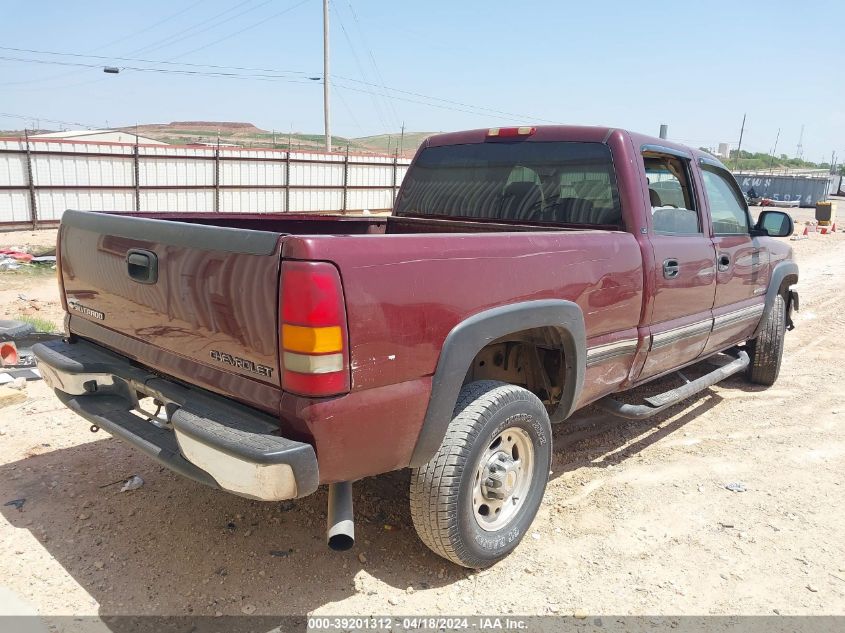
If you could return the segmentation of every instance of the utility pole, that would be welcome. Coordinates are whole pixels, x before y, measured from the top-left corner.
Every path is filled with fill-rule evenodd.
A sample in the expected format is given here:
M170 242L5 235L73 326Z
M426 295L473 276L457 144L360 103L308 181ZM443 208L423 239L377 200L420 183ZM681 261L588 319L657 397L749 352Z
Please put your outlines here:
M779 128L777 133L776 138L771 154L770 169L770 173L773 173L773 168L777 146L781 129Z
M799 160L803 158L803 144L802 146L803 140L804 128L804 124L802 124L798 143L796 150L796 156Z
M323 41L324 63L323 79L324 89L324 118L325 148L327 152L332 152L332 143L330 113L330 75L329 52L329 0L323 0Z
M738 145L734 162L734 171L738 170L737 169L738 161L740 157L741 148L744 131L746 120L746 113L744 113L741 128Z
M403 155L404 143L404 137L405 125L404 120L401 127L400 141L399 142L398 151L398 155Z

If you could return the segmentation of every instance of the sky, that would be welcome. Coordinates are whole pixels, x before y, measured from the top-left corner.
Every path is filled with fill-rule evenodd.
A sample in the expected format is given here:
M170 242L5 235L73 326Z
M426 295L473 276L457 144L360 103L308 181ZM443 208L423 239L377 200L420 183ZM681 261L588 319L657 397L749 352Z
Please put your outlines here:
M696 146L714 147L722 141L737 145L743 114L748 114L742 149L769 152L777 141L777 154L795 155L803 124L803 158L829 162L833 150L845 160L845 2L838 0L647 1L421 1L333 0L330 11L332 131L337 135L356 137L407 130L433 132L502 125L557 123L615 126L657 135L660 123L668 124L670 139ZM271 131L323 132L322 0L145 0L141 2L0 0L0 111L0 129L42 128L107 127L185 120L243 121ZM104 74L103 65L121 68L118 74Z

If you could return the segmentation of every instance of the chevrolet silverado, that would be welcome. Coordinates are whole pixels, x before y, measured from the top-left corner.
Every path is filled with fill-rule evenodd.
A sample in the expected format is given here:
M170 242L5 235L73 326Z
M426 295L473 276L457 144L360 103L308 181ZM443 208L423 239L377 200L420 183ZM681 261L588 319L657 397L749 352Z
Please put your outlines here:
M484 568L515 549L532 522L544 495L552 453L551 423L564 423L576 410L594 402L612 415L644 419L731 375L743 371L754 384L774 383L797 299L798 270L784 237L794 230L789 215L765 210L754 223L733 175L712 155L660 139L613 128L545 126L483 129L433 136L422 144L401 187L392 215L352 217L286 214L64 213L58 239L59 280L66 312L66 338L34 347L41 371L61 401L91 424L127 441L183 476L242 496L270 501L302 497L329 484L328 539L339 550L354 544L351 481L399 469L412 468L410 499L413 522L423 542L438 554L463 566ZM729 355L719 368L636 405L612 396L718 354Z

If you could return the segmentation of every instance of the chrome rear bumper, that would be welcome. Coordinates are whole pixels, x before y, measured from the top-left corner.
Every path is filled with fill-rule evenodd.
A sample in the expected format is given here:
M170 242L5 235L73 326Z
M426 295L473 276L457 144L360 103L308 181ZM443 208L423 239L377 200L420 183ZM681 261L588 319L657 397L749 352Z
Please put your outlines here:
M314 492L319 484L318 466L313 446L278 436L278 422L269 416L232 401L203 390L187 387L159 376L134 365L127 359L85 340L78 339L74 342L54 341L32 346L43 378L64 404L91 423L129 442L171 469L198 482L250 498L272 501L305 496ZM139 409L139 398L151 397L164 411L164 417L155 418Z

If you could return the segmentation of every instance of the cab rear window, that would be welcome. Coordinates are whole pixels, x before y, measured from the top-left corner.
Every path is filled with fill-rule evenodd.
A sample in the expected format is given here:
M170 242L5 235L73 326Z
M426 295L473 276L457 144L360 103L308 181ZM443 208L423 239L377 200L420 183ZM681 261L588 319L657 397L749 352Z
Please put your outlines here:
M605 144L582 142L523 142L485 143L430 147L423 150L406 176L397 204L396 215L447 217L574 225L620 226L621 222L621 209L610 149Z

